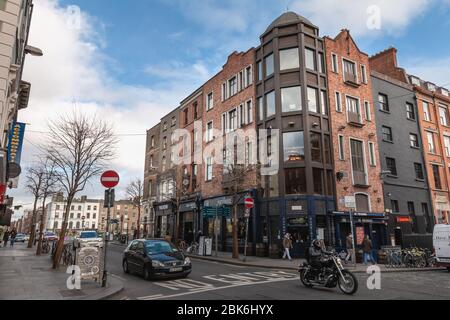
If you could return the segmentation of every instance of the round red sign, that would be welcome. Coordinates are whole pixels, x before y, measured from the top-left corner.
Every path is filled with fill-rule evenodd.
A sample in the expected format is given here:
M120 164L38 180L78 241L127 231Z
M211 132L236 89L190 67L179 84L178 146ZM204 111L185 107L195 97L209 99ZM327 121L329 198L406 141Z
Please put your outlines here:
M108 189L116 187L118 184L120 179L118 173L114 171L106 171L106 172L102 174L101 179L100 179L103 186Z
M245 201L245 208L248 209L252 209L254 206L254 200L251 198L246 198Z

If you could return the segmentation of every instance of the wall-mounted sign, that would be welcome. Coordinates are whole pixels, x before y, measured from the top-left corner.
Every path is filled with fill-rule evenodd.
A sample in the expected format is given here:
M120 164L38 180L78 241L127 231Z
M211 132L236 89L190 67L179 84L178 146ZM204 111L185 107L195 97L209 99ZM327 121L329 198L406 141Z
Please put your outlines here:
M397 222L400 223L411 223L411 218L409 217L397 217Z
M292 206L292 211L302 211L303 209L303 207L301 206Z
M345 199L345 207L349 208L356 209L356 200L355 196L346 196Z
M17 122L12 124L13 125L8 138L8 162L13 163L20 164L24 136L26 124Z

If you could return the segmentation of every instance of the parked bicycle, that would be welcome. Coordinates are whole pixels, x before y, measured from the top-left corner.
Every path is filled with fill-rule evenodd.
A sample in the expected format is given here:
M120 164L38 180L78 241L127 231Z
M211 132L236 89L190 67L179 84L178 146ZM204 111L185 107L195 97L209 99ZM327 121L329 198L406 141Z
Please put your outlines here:
M419 248L415 247L399 250L386 250L386 260L385 264L387 268L417 268L434 267L436 260L431 250Z

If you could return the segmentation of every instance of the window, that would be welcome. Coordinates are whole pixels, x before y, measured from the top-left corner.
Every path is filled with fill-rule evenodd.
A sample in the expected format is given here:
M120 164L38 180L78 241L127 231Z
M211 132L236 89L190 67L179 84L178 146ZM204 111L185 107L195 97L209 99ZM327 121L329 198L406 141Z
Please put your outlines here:
M430 113L429 108L429 104L427 102L423 101L423 108L424 116L424 120L429 121L431 121Z
M286 191L286 195L291 195L306 194L307 190L306 183L306 175L305 168L297 168L293 169L285 169Z
M164 137L163 140L163 150L166 150L167 148L167 137Z
M313 168L313 178L314 190L314 194L322 195L324 194L324 190L323 185L324 187L323 174L323 169Z
M273 91L267 94L266 95L266 116L269 117L275 115L276 111L275 104L275 92Z
M253 109L252 102L250 99L246 104L246 111L245 109L246 115L246 119L245 124L249 124L253 122Z
M70 218L73 219L74 218L74 214L72 211L70 214Z
M318 68L320 73L325 73L325 69L324 54L322 53L318 53L319 58L318 61Z
M433 154L435 154L436 153L434 141L434 134L431 132L427 132L428 148L429 152Z
M361 114L360 110L359 101L358 99L348 96L346 96L346 100L347 112L359 115Z
M317 133L311 133L310 138L311 151L312 161L317 162L322 162L322 158L321 145L322 145L321 140L321 135Z
M365 164L363 142L358 140L350 139L351 155L353 175L353 180L355 185L365 185L367 184Z
M76 207L72 205L71 208L71 210L74 210L75 208Z
M410 134L410 146L415 148L419 148L419 144L418 137L416 134Z
M214 100L213 92L212 92L207 95L207 111L211 110L211 108L212 110L214 106L214 102L213 98Z
M380 93L378 97L379 107L381 111L388 112L390 111L389 106L388 99L387 95L383 94Z
M273 74L274 72L274 58L273 54L271 54L265 58L265 77L267 77Z
M317 93L317 89L310 87L309 86L307 90L308 96L308 110L311 112L317 113L318 111Z
M370 164L372 166L376 166L376 157L375 144L373 142L369 142L368 144L369 148Z
M425 224L426 232L429 233L433 233L433 224L432 219L430 216L427 203L422 203L422 213L425 218Z
M424 180L424 175L423 168L421 163L414 163L414 166L416 179L420 180Z
M82 210L82 206L78 206L78 210L81 211Z
M370 103L367 101L365 101L364 104L365 116L367 121L371 121L371 116Z
M60 205L56 205L56 210L60 210Z
M264 118L264 111L263 98L258 98L257 102L258 106L258 117L259 121L262 121Z
M162 163L161 167L163 172L166 171L166 166L167 160L166 162L166 157L163 157L162 159Z
M246 166L253 164L253 154L252 143L251 141L247 141L246 144L245 162Z
M335 92L336 107L336 111L338 112L342 112L342 103L341 96L340 92Z
M365 194L359 193L357 194L355 194L356 206L356 211L361 212L369 212L370 210L369 196Z
M247 87L252 84L253 80L252 69L252 67L250 66L246 68L245 75L245 87Z
M236 76L229 80L228 81L228 97L234 96L238 91L238 87L237 80Z
M163 125L163 131L166 131L167 129L167 122L164 122Z
M414 202L408 202L408 210L410 218L411 218L412 230L413 233L418 233L417 222L417 218L416 216Z
M69 224L69 229L72 229L73 227L73 221L70 221Z
M198 105L196 101L193 106L194 110L194 120L197 119L198 119Z
M440 121L441 125L446 126L448 126L448 112L446 107L440 106L439 109Z
M407 119L414 120L415 120L415 114L414 105L410 103L406 103L406 109L407 115Z
M208 157L206 160L206 171L205 178L206 176L206 181L211 181L213 177L213 172L212 157Z
M96 213L93 213L93 214L92 218L95 219L96 219Z
M91 210L91 206L87 206L87 210Z
M189 120L189 111L190 110L186 109L184 111L184 124L187 125Z
M367 76L366 69L365 65L361 65L361 69L362 81L364 84L367 84Z
M344 145L344 136L340 135L338 136L339 152L339 160L345 160Z
M262 81L263 70L262 69L262 63L263 62L259 61L257 63L257 82Z
M225 82L222 85L222 101L226 100L227 98L227 86Z
M331 59L332 65L332 71L336 73L340 72L339 71L338 66L338 59L336 54L332 53L331 55L332 61Z
M172 117L171 122L171 126L175 126L176 124L176 117Z
M292 49L280 50L280 70L286 70L290 69L299 68L299 52L298 48L290 48Z
M155 146L155 138L153 135L151 138L151 148L154 148Z
M324 115L328 115L328 105L327 100L328 102L328 97L326 91L321 91L321 113Z
M245 111L244 106L242 103L239 107L239 127L243 127L245 124Z
M357 78L356 77L356 67L355 63L352 62L344 59L343 61L344 77L345 81L351 81L356 82Z
M58 229L58 221L55 221L54 224L54 229Z
M310 48L305 48L305 62L306 68L312 70L317 71L316 64L315 50L309 49Z
M284 159L286 162L297 161L304 161L305 157L304 142L304 132L289 132L283 134Z
M399 205L398 200L391 200L391 206L392 210L394 213L398 213L400 212L399 207Z
M390 174L394 176L397 176L396 160L392 158L386 158L386 162L388 171L390 171Z
M212 121L208 123L207 126L206 138L206 142L210 142L214 139L213 132L213 123Z
M434 180L435 189L442 189L442 187L440 175L440 169L438 165L432 165L432 168Z
M237 129L237 123L238 125L237 118L237 110L235 109L228 112L228 131L233 131Z
M382 137L384 141L391 142L393 141L392 129L390 127L382 126Z
M282 111L283 112L287 112L300 111L302 110L301 93L301 87L297 86L298 87L283 88L281 89Z
M447 157L450 157L450 137L448 136L444 136L445 153Z
M86 215L86 219L90 219L90 213L87 213Z

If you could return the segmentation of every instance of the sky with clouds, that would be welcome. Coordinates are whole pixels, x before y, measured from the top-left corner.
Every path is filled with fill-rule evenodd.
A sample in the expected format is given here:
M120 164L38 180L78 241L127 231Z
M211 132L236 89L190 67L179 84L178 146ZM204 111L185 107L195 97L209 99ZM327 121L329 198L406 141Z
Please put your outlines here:
M118 153L111 166L121 173L122 179L119 195L124 196L123 189L131 179L143 176L146 130L156 124L162 116L175 108L180 101L218 71L225 62L228 55L235 50L243 51L258 44L260 35L270 23L288 8L306 17L319 27L322 35L334 36L343 28L349 28L361 50L371 55L394 45L399 51L399 64L410 72L441 85L450 85L450 0L195 0L36 0L29 42L45 51L42 58L27 56L24 80L32 82L32 92L28 109L20 111L19 120L28 123L22 161L24 169L35 161L37 153L36 145L45 138L46 125L49 120L75 109L104 118L112 123L119 138ZM23 174L18 188L11 193L17 204L29 205L32 201L24 188L25 182ZM92 182L83 194L101 199L103 191L97 180ZM369 28L366 21L377 11L381 17L379 29Z

